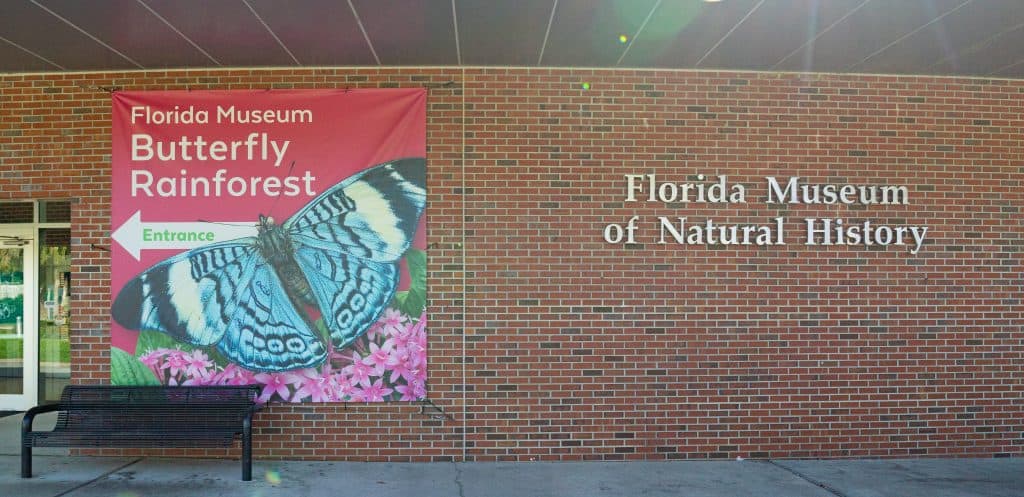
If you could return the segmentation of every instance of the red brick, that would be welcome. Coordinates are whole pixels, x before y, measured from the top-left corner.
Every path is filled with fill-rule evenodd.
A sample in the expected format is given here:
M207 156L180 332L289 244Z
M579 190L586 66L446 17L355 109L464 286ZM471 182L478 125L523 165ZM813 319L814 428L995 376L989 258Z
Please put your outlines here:
M432 419L416 405L272 406L257 417L256 457L378 461L695 459L747 457L872 457L1021 455L1023 423L1021 278L1024 195L1023 81L901 76L661 71L468 68L219 70L0 75L0 199L74 197L72 374L75 382L105 382L109 377L109 133L109 98L100 86L139 90L428 86L430 398L450 418ZM753 225L784 215L789 227L786 247L658 245L651 227L657 215ZM896 247L874 251L861 246L806 246L799 242L803 217L869 219L888 224L927 225L929 242L916 256ZM909 205L871 206L765 205L765 176L801 176L813 182L909 186ZM681 183L698 174L748 186L746 204L624 202L624 175L650 173ZM606 224L624 222L635 214L642 220L642 249L606 244L600 235ZM232 451L162 451L164 455L234 456ZM303 421L308 413L325 414L324 420ZM138 454L144 451L104 450L105 454Z

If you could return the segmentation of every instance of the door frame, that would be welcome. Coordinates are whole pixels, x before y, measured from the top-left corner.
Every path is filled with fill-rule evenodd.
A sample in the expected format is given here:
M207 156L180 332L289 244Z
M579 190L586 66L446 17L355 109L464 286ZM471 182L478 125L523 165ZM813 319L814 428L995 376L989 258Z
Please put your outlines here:
M0 394L0 410L25 410L36 405L38 401L38 383L39 367L38 352L39 344L38 309L38 295L36 275L38 263L38 251L36 241L39 231L32 225L10 225L0 225L0 248L10 248L14 246L5 244L6 237L14 237L22 241L23 259L23 284L22 345L23 349L22 368L22 394Z

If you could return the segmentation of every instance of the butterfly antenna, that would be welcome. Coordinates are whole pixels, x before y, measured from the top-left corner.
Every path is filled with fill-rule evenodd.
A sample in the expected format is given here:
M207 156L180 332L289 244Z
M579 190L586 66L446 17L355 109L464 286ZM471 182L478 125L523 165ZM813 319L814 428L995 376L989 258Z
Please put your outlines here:
M253 225L259 223L234 223L218 221L212 221L204 219L198 219L197 222L225 226L248 226Z
M277 204L280 199L280 196L277 196L271 206L270 210L267 214L268 217L273 217L272 214L275 210ZM291 176L295 165L295 161L292 161L288 169L287 176Z

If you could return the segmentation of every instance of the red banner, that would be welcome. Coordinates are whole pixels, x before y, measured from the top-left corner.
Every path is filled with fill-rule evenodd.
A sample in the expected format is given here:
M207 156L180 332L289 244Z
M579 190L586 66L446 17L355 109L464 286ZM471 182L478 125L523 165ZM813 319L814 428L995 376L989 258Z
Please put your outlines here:
M112 151L112 261L111 265L112 381L117 384L264 384L263 401L320 402L418 400L426 396L425 113L426 92L422 89L116 92L113 96Z

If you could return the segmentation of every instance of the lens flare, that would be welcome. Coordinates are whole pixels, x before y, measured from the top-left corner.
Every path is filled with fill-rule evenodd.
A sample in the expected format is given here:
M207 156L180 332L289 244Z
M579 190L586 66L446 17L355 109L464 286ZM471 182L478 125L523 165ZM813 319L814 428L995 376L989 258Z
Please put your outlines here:
M618 41L623 44L627 43L628 41L628 36L624 34L620 34L618 38Z
M282 480L279 472L275 470L268 470L265 475L265 480L270 484L275 486L280 484Z
M591 86L589 82L584 82L581 84L581 88L584 90L588 90L592 87Z

